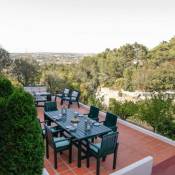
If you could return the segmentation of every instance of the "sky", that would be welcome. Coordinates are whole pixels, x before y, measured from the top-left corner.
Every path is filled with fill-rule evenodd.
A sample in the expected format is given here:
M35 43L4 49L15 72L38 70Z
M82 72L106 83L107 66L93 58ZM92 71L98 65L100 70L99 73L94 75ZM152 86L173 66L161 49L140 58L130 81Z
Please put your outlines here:
M98 53L103 51L107 48L117 48L127 43L132 43L137 42L145 45L149 48L152 48L164 40L168 40L175 36L175 0L0 0L0 45L8 51L11 52L65 52L88 53Z

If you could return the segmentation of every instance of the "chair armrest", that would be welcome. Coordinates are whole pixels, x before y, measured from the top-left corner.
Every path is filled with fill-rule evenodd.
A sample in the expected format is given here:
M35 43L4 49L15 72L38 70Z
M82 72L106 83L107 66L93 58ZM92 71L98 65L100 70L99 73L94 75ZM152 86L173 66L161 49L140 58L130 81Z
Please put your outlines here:
M89 145L90 145L94 147L95 147L99 152L100 148L94 144L89 143Z
M40 123L47 123L49 121L47 120L43 121L40 121Z
M103 121L99 121L99 123L101 123L105 122L105 120Z
M63 131L61 129L57 130L59 129L55 130L54 131L54 132L58 132Z
M41 123L45 123L45 121L38 121Z
M64 141L69 141L67 140L71 141L72 138L66 138L64 139L55 141L54 143L56 143Z

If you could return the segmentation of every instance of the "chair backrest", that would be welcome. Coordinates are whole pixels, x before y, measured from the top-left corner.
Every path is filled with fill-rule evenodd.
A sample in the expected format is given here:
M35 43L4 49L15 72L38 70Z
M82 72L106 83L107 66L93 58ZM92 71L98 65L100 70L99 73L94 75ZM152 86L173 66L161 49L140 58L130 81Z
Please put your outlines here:
M24 89L25 91L30 93L33 94L40 92L47 92L47 87L45 86L25 86Z
M53 140L53 136L50 128L45 124L44 126L45 128L46 140L49 145L53 148L55 147L54 141Z
M50 102L45 102L44 106L44 110L45 112L52 111L53 111L57 110L57 106L56 102L48 101Z
M94 120L98 119L99 112L99 108L95 107L96 106L91 106L90 109L90 113L89 111L88 117L92 119L96 119Z
M105 155L113 153L116 147L118 138L118 132L111 132L111 133L104 135L103 135L101 144L100 153L101 156L105 156Z
M104 120L104 125L108 127L113 129L113 131L116 131L117 125L116 127L117 121L117 117L118 119L117 115L115 115L111 113L107 112L106 115L105 122Z
M65 88L63 92L64 97L65 96L69 96L70 92L70 89L66 88Z
M74 100L79 100L80 92L75 90L74 89L71 93L71 99Z

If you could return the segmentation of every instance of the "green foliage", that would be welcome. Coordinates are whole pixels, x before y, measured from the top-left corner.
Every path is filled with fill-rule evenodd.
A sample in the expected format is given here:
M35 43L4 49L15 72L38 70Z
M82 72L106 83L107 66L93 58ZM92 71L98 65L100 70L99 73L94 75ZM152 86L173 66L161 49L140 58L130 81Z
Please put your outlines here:
M47 86L48 86L48 90L53 93L58 92L56 91L60 91L64 89L64 87L68 87L68 83L63 79L62 79L55 73L50 72L46 74L44 78L44 81Z
M12 175L16 174L31 175L42 175L44 152L44 146L43 139L41 133L41 129L37 120L36 113L35 105L34 104L33 97L29 94L25 92L21 89L15 89L12 94L5 98L1 97L0 100L0 112L3 111L3 113L1 113L0 132L0 174L5 174Z
M164 61L169 61L174 60L175 56L175 37L173 37L169 42L165 41L164 41L154 48L149 52L149 56L151 60L152 63L156 65L161 65L159 64L166 62Z
M13 91L13 87L10 81L3 76L0 76L0 97L6 97L10 95Z
M11 60L9 56L9 53L4 49L0 47L0 72L2 72L4 68L6 68L11 64Z
M98 97L94 96L90 96L88 99L88 103L87 104L96 106L97 107L101 110L105 108L105 106L103 104L103 99L104 101L103 97L96 98Z
M151 91L160 91L171 90L175 89L175 66L170 63L162 63L158 68L154 69L150 75L147 80L147 85L146 89L150 90Z
M109 110L113 113L119 115L120 117L121 118L125 120L129 118L130 117L135 115L137 111L137 106L134 102L130 101L120 102L114 99L110 99L109 106Z
M140 101L136 103L134 103L130 101L121 102L117 101L114 99L110 99L109 107L108 110L115 114L119 115L122 119L126 120L130 117L134 116L134 118L142 121L145 122L153 128L155 132L156 132L164 136L168 137L172 139L175 139L175 111L175 106L173 103L172 99L170 99L160 94L156 95L153 95L151 99L147 99L143 101Z
M113 98L110 98L109 104L109 108L108 108L111 113L119 115L121 117L120 115L122 114L120 114L121 110L121 102L120 102Z
M23 86L27 86L31 84L34 84L39 81L40 75L40 69L39 64L35 60L28 58L19 58L21 59L16 59L14 62L12 72L13 76L15 76L17 78L18 82L22 84Z
M153 95L151 99L146 99L145 101L141 101L139 105L139 115L142 120L146 121L149 125L153 127L154 131L159 133L165 136L172 138L174 138L175 125L173 115L173 104L171 99L167 98L166 99L163 95L159 94L160 95Z

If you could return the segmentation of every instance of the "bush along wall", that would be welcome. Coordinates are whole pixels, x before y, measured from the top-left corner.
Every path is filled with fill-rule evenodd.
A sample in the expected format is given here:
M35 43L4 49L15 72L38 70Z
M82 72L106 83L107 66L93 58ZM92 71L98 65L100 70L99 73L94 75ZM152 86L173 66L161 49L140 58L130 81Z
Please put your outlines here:
M140 120L147 123L147 125L152 127L154 132L158 133L162 135L172 139L175 140L175 106L172 99L166 98L161 94L157 94L159 95L152 95L152 98L136 102L137 103L129 102L121 102L117 101L114 99L110 99L109 107L108 110L115 114L119 115L121 119L126 120L133 116L139 120Z
M4 98L1 95L0 102L0 111L4 111L2 112L0 118L4 119L0 121L0 126L0 175L40 175L42 174L44 154L44 146L42 137L41 133L41 129L37 120L35 107L33 99L31 95L25 92L21 89L13 88L13 93L12 93Z

